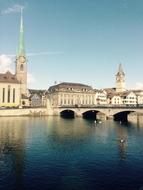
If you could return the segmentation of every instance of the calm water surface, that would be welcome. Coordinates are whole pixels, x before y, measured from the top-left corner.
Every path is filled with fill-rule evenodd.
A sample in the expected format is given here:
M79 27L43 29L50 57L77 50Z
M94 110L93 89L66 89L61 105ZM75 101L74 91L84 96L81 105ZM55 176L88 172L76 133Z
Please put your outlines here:
M23 190L51 190L55 189L64 190L105 190L109 189L120 190L143 190L143 121L134 122L130 122L127 124L122 124L109 120L102 122L102 124L96 124L92 121L85 120L81 118L71 119L63 119L59 117L48 117L34 118L23 117L19 118L0 118L0 190L12 190L16 189ZM121 138L125 139L124 143L119 142Z

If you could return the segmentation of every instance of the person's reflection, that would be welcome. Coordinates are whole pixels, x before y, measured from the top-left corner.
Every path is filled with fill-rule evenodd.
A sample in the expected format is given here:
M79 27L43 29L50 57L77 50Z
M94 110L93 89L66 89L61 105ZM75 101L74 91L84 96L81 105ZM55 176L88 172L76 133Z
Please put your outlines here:
M116 129L117 135L117 142L119 150L120 159L123 160L127 159L126 158L127 143L127 139L128 135L127 128L123 126L120 125L122 124L119 124Z
M125 160L126 158L126 152L127 144L126 140L122 139L120 140L119 141L119 150L120 158L121 160Z

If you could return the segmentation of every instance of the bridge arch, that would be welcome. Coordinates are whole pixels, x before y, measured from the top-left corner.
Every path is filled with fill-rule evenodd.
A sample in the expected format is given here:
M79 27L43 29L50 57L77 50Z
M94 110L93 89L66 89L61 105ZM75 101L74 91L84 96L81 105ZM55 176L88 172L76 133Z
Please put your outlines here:
M143 109L135 108L131 108L111 107L108 108L104 107L86 108L80 107L76 108L74 107L68 108L64 107L66 108L59 108L56 113L59 115L63 116L61 117L66 117L73 118L77 116L78 117L89 118L86 116L90 116L91 114L91 117L88 117L94 119L99 118L99 120L101 115L101 119L112 118L115 120L120 121L127 121L128 119L128 115L133 112L139 113L143 113Z
M74 118L75 117L75 113L74 110L70 109L65 109L60 112L60 116L64 118Z
M114 120L117 121L127 122L128 120L128 115L133 112L137 112L134 110L123 110L125 111L116 112L113 116Z
M102 115L103 116L103 115L106 116L106 114L98 110L95 110L95 109L89 109L82 112L82 117L86 119L94 119L95 120L98 119L98 117L100 117ZM100 116L99 116L100 115Z

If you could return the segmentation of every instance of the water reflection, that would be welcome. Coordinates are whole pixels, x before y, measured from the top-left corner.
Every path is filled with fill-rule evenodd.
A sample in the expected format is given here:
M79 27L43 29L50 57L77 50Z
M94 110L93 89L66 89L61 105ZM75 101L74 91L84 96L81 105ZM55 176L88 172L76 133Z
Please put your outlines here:
M143 128L143 115L138 115L130 114L128 118L130 122L136 125L137 125L138 128Z
M119 155L121 160L125 160L127 156L127 149L128 133L128 129L127 124L116 123L116 129L117 139L117 143L119 151Z
M59 187L58 189L97 189L111 189L111 184L119 190L118 184L123 184L121 189L128 189L131 183L134 190L138 188L136 184L141 185L143 174L143 169L142 165L143 157L142 147L143 143L142 139L143 135L143 125L142 118L133 122L128 122L127 124L116 122L110 120L104 121L99 124L95 124L94 121L86 120L81 118L71 119L65 119L58 117L38 117L34 118L23 117L19 118L0 118L0 189L5 190L11 187L10 189L28 189L41 190L52 189ZM137 175L136 180L134 177L134 173ZM104 180L105 188L103 185L103 179ZM120 141L124 138L124 142ZM131 162L133 165L131 168Z
M92 136L94 132L94 128L92 128L92 123L84 120L82 118L76 119L65 119L58 117L52 118L54 117L48 117L46 120L46 131L47 139L48 143L50 140L50 144L51 146L62 147L73 148L74 146L77 147L77 146L82 144L83 143L85 144L88 139Z
M25 122L27 119L13 118L1 118L0 121L0 166L0 170L4 172L2 172L3 182L0 186L0 188L2 184L2 189L4 184L4 186L8 183L4 181L6 180L7 182L7 178L10 178L12 181L9 183L15 183L15 186L20 187L22 184L22 179L24 166L25 154L25 137L26 133ZM4 175L8 176L7 177L6 179ZM8 168L8 173L7 171Z

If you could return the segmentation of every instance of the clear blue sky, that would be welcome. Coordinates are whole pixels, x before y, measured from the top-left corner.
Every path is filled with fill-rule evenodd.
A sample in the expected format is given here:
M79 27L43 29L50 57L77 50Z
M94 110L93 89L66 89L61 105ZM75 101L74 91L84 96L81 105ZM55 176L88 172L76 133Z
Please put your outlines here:
M29 0L25 1L19 0L0 0L0 54L15 54L17 50L18 44L19 31L20 13L16 13L11 11L7 12L8 8L12 8L16 5L22 5L25 7L24 12L25 45L27 54L29 53L52 52L60 52L53 54L29 56L28 59L28 72L37 80L29 85L30 88L48 88L49 86L54 84L54 81L61 82L79 82L94 86L94 88L115 87L115 75L117 71L120 61L126 74L126 85L129 89L135 87L137 82L143 84L143 4L143 0L40 0Z

